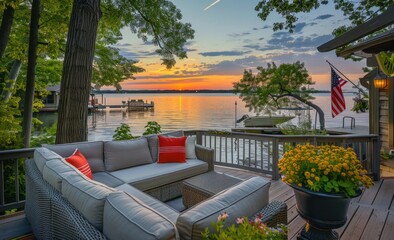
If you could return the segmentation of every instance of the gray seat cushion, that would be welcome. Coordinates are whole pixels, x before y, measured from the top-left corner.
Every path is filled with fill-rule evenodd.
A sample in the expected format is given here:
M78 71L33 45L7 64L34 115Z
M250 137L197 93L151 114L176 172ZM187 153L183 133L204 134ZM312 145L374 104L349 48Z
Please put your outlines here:
M98 182L102 183L110 187L116 187L121 185L125 183L124 182L117 178L106 172L95 172L97 173L93 173L93 180L97 181Z
M139 199L145 204L159 213L165 216L172 222L175 224L176 220L179 216L179 212L178 212L162 202L157 199L156 199L149 195L128 184L124 184L117 187L116 188L117 190L121 190Z
M106 200L104 210L104 226L103 231L104 235L110 239L117 239L121 240L136 239L152 240L163 239L177 239L177 232L173 223L165 216L159 213L145 204L139 199L124 192L118 192L109 195Z
M62 184L62 195L95 227L101 231L102 231L103 227L103 219L104 203L107 196L111 193L117 191L117 190L109 187L105 185L98 182L93 181L82 175L72 174L63 179Z
M178 181L203 173L208 171L208 165L207 163L197 159L188 159L186 163L154 163L116 171L110 173L119 179L136 187L141 190L145 191L154 188Z
M72 143L52 145L43 145L47 148L57 153L62 157L66 158L72 155L77 148L78 148L85 157L89 163L92 172L96 172L105 171L104 165L103 154L103 141L98 141L96 142L86 142Z
M123 141L110 141L104 143L104 157L105 167L107 171L115 171L121 169L152 163L152 158L149 150L147 138L138 138L138 139Z
M176 225L180 235L181 239L201 239L201 232L205 230L208 226L212 232L212 222L217 221L217 217L222 213L226 211L229 216L225 223L231 224L235 222L238 217L251 216L268 204L269 198L269 192L270 182L260 177L254 177L221 192L211 198L196 205L185 212L181 213L178 218Z

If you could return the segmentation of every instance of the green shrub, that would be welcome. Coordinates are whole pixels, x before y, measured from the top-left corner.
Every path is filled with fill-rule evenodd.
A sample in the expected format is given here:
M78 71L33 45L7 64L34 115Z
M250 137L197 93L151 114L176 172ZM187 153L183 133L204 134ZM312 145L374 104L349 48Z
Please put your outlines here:
M144 131L143 135L155 134L157 134L161 133L161 126L155 121L149 121L145 127L145 133Z
M131 133L130 126L128 124L122 123L121 126L117 127L115 130L115 134L113 136L113 140L117 141L122 140L128 140L136 138Z

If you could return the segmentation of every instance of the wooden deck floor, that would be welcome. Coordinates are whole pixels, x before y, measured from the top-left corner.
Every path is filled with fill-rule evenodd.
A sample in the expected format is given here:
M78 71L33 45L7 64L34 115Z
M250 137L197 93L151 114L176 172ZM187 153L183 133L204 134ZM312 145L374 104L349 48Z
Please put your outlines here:
M393 200L394 194L394 178L389 179L383 179L375 184L373 187L364 191L361 196L353 199L349 207L348 214L348 220L345 226L336 230L340 236L340 239L347 240L359 239L368 240L387 240L394 239L394 204ZM284 201L288 207L288 217L289 239L296 239L297 233L304 227L305 222L298 214L296 210L296 204L294 194L292 189L280 180L276 181L271 181L270 194L270 201L275 200ZM245 179L258 175L259 174L241 170L215 166L216 171L223 172L230 175Z

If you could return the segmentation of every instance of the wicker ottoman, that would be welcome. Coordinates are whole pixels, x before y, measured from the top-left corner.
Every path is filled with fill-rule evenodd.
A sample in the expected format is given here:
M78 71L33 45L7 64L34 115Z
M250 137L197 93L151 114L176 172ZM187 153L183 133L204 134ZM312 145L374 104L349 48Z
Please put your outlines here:
M241 179L235 178L228 175L210 171L210 172L198 175L194 177L187 179L182 182L182 191L183 203L186 208L190 208L198 203L203 201L220 192L242 181Z

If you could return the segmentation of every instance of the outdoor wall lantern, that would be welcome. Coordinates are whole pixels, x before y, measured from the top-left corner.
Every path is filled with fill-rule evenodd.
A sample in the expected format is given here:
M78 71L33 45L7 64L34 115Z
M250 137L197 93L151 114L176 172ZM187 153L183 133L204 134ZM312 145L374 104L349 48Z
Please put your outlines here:
M386 88L388 84L387 81L387 76L383 73L380 72L378 68L378 72L374 79L374 87L378 89L382 89Z

